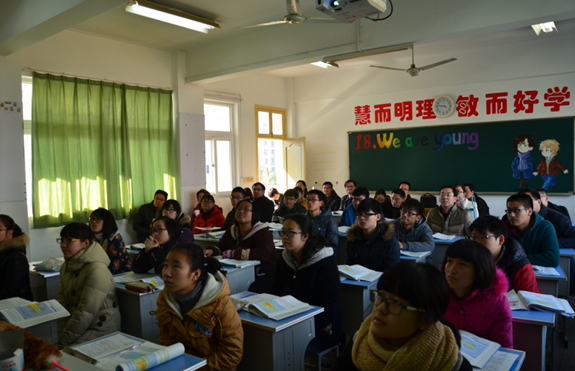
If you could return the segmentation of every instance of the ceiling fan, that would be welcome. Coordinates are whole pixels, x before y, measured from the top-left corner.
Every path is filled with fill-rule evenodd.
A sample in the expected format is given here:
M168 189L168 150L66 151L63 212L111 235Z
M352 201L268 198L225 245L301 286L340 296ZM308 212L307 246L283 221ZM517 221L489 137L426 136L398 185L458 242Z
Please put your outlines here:
M407 72L409 74L413 77L418 76L419 72L439 66L456 60L456 58L452 58L438 62L428 65L421 67L416 67L414 60L414 47L412 47L412 63L409 69L401 69L381 66L371 65L370 67L380 68L394 70Z
M299 0L286 0L287 10L288 14L280 20L248 26L240 27L241 29L248 28L258 27L263 26L269 26L279 24L296 24L305 22L310 23L344 23L334 19L320 18L308 17L302 14Z

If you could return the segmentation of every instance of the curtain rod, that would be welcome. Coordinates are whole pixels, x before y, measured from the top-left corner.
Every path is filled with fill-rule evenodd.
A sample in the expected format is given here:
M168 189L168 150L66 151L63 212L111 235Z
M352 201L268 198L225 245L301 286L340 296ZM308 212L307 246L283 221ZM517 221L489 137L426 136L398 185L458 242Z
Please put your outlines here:
M57 72L35 69L28 67L22 69L22 71L33 72L44 73L63 76L68 77L85 79L97 81L103 81L112 83L116 83L128 85L155 89L168 90L173 91L173 89L168 87L158 87L146 85L135 83L118 81L114 80L110 80L103 78L97 78L85 76L75 75L70 75L63 72Z

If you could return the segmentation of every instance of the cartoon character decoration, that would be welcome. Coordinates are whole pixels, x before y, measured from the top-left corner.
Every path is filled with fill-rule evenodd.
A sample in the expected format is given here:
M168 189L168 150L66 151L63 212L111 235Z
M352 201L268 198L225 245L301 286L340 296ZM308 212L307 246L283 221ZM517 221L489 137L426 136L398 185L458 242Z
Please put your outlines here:
M533 151L535 144L535 139L532 135L526 134L521 134L513 139L513 147L518 152L511 166L513 171L513 177L519 180L519 186L518 190L522 190L527 188L527 180L535 178L537 173L531 153Z
M556 189L557 185L555 177L560 174L560 169L566 175L568 172L567 168L558 160L556 156L559 149L559 143L554 139L548 139L541 142L539 149L544 158L537 167L536 172L533 173L534 177L540 174L544 181L543 187L546 191L550 186Z

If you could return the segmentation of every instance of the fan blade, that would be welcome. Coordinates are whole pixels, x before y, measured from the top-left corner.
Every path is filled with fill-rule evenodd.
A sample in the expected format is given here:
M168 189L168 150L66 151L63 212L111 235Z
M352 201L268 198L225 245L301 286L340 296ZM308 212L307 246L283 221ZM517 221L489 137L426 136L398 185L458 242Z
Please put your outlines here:
M451 62L457 60L456 58L452 58L445 60L435 63L426 66L420 67L419 66L419 70L426 70L437 66Z
M393 68L381 66L371 65L369 66L372 67L386 69L395 70L404 72L407 70L403 69Z
M308 17L305 21L307 23L347 23L345 22L341 22L335 19L319 18Z
M299 0L286 0L287 10L287 14L302 14L300 5Z
M278 24L282 24L289 23L283 20L279 20L277 21L276 21L265 23L255 25L247 26L240 27L240 29L244 29L257 27L274 25Z

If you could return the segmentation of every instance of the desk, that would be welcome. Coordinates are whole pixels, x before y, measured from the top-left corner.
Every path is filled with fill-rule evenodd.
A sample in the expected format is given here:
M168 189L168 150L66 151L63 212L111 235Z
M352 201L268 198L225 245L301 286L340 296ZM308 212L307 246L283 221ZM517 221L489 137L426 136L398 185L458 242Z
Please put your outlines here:
M570 287L570 269L571 259L575 257L575 248L560 248L560 266L563 270L563 271L567 278L565 282L560 280L559 285L559 295L565 297L569 297Z
M51 271L35 271L34 263L30 263L30 268L29 273L31 289L33 294L33 299L39 302L53 299L57 299L58 288L60 283L60 271L53 272Z
M221 237L219 238L208 237L204 234L194 235L194 243L203 248L204 249L210 246L218 245L217 244Z
M257 264L252 265L242 268L222 265L222 270L226 272L226 276L230 289L230 294L232 295L240 292L247 291L249 287L255 280L255 270L257 265L259 265L259 261Z
M438 267L442 264L445 254L447 247L452 243L459 240L463 239L463 237L458 236L451 240L442 240L434 238L435 244L435 248L433 252L432 251L432 256L433 264L437 267Z
M79 370L84 371L102 371L102 369L97 367L96 366L82 360L71 355L66 353L62 353L62 361L58 363L64 367L71 371L75 371ZM56 370L56 368L52 368L52 370Z
M369 291L377 289L377 283L378 279L371 282L359 281L345 279L341 281L342 297L342 329L348 338L351 338L360 327L365 318L371 314L373 304L372 303L369 297Z
M512 311L513 333L514 348L521 350L526 352L526 361L521 370L532 371L545 371L546 345L547 327L553 328L556 318L556 314L551 312L516 310ZM551 362L553 362L553 352L551 355Z
M559 281L563 281L566 280L566 276L560 266L554 268L559 272L559 276L544 275L539 273L535 272L535 275L538 287L544 294L548 294L557 297L559 294Z
M124 283L115 283L120 313L121 313L121 331L127 334L135 336L155 343L159 343L159 330L155 316L150 314L150 311L157 311L157 301L160 291L158 290L148 293L140 293L126 289ZM133 274L133 272L127 272L113 276L118 277ZM153 273L149 276L155 276Z
M426 261L426 257L432 254L428 250L427 252L415 253L418 254L422 254L419 256L412 256L401 254L400 255L400 260L403 261L413 261L417 263L425 263Z

